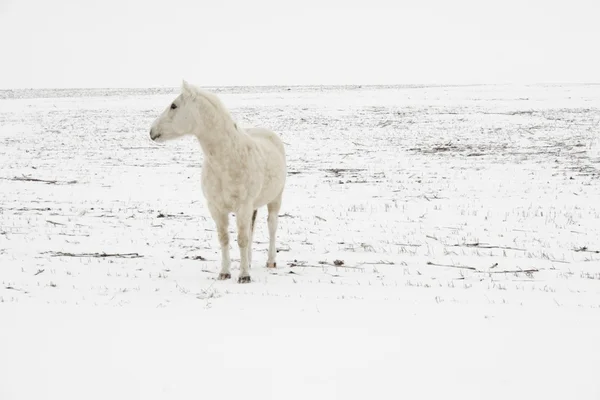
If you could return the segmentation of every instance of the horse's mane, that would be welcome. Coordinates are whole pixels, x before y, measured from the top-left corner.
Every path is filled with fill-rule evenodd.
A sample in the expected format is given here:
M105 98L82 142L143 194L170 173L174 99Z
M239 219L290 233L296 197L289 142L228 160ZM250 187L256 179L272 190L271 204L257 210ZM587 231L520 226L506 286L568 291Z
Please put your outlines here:
M229 111L215 94L201 89L195 85L187 84L187 89L194 99L200 97L204 99L210 103L217 112L227 119L233 120L233 119Z

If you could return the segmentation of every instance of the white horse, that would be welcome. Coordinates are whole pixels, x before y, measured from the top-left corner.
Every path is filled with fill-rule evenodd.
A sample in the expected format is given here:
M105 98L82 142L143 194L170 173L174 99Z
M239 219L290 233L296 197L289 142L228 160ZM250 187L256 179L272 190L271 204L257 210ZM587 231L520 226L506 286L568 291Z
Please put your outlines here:
M228 229L230 213L235 213L238 233L237 239L240 252L240 268L239 283L250 282L249 268L251 261L251 247L257 209L265 205L268 207L269 246L267 264L268 268L276 268L276 233L286 175L286 158L283 144L278 135L266 129L256 128L245 130L236 124L227 110L216 95L197 88L183 81L181 93L154 122L150 131L150 138L156 142L162 142L186 135L194 135L200 143L204 154L204 160L202 170L202 188L210 213L216 224L222 257L221 269L218 279L231 279Z

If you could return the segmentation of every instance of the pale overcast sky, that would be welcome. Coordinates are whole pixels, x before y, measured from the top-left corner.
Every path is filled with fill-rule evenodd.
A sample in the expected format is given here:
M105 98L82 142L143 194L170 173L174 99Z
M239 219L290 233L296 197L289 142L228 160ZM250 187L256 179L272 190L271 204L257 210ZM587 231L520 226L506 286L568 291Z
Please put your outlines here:
M506 0L500 1L470 0L352 1L305 0L293 2L261 0L169 0L0 0L0 88L79 87L128 87L177 86L183 78L200 85L349 84L422 83L426 84L552 82L600 82L600 0Z

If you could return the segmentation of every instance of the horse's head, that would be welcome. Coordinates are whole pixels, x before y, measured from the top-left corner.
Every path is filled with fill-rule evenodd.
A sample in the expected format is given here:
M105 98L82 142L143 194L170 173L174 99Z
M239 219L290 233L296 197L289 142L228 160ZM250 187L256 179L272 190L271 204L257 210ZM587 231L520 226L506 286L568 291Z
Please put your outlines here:
M200 134L206 125L206 113L202 111L206 109L206 101L199 90L188 83L184 80L182 85L181 94L176 98L172 102L153 123L150 132L150 136L153 141L160 142L175 139L188 134Z

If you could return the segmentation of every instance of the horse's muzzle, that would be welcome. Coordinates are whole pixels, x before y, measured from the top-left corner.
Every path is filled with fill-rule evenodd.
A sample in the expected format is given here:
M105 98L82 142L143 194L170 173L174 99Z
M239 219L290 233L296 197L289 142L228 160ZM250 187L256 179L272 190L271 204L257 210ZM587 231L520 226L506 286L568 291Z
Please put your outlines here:
M150 131L150 137L153 141L160 137L161 135L159 133L155 133L152 128Z

